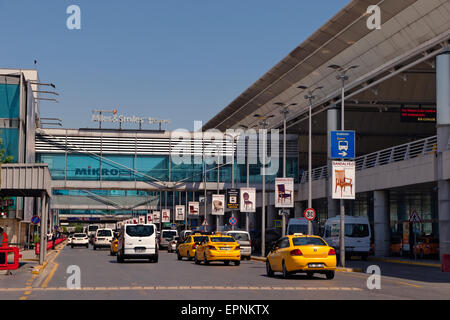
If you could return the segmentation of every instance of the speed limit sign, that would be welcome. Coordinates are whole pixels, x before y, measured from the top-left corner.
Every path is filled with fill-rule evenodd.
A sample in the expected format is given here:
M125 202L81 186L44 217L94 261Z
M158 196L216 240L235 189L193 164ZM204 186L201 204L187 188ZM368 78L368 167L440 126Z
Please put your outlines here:
M304 215L305 219L309 220L307 221L311 221L315 220L316 216L316 211L312 208L310 208L305 210Z

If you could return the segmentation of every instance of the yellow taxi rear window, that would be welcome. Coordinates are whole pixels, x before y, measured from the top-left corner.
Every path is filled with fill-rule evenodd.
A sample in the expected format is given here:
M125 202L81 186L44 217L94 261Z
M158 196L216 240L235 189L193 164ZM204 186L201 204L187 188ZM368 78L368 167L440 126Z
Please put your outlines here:
M326 246L326 244L321 238L311 237L301 237L295 238L295 236L292 240L294 246L317 245L315 246Z
M210 240L212 242L235 242L234 238L230 237L211 237Z

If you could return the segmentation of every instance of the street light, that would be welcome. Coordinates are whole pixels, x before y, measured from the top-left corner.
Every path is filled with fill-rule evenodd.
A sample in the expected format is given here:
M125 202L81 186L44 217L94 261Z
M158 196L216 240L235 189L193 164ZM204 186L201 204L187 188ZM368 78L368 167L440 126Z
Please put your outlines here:
M276 105L283 108L279 111L283 116L284 123L283 144L283 178L286 178L286 135L287 119L287 115L289 112L289 107L291 106L295 106L298 104L296 103L292 103L288 105L284 103L280 102L276 102L275 105ZM283 213L282 218L282 237L284 237L286 232L286 217Z
M262 257L266 256L265 255L265 207L266 203L265 190L265 183L266 177L265 178L266 155L266 128L268 125L268 119L273 118L274 115L267 116L263 116L258 114L253 115L260 120L259 125L263 126L263 152L262 171L263 169L262 176L262 221L261 244L261 249Z
M250 167L249 148L249 144L247 141L246 146L246 151L247 149L246 156L246 168L247 166L246 185L248 189L249 187L249 182L250 176L249 172ZM248 232L250 231L249 220L249 214L250 213L246 212L246 231ZM249 127L244 125L240 125L241 128L248 131ZM256 125L254 126L251 127L253 128L257 127Z
M308 195L308 209L312 207L312 105L314 98L315 100L314 92L324 88L320 86L313 89L309 89L308 87L304 86L298 86L298 89L308 90L308 94L303 97L307 100L309 100L309 122L308 157L308 170L309 174ZM312 235L312 222L308 220L308 235Z
M341 130L345 130L344 106L345 104L345 81L349 79L347 72L352 69L358 68L358 65L353 65L344 69L342 66L336 65L330 65L328 67L338 72L336 79L341 81ZM340 262L342 267L345 267L345 231L344 233L345 227L345 204L343 198L340 201Z
M235 152L234 145L235 139L239 137L239 135L234 136L225 133L224 136L227 136L232 138L232 184L231 188L234 189L235 187L235 183L234 179L235 173L234 175L235 167L234 161L235 163L234 152ZM232 217L235 218L234 211L232 208ZM235 230L235 225L233 225L231 230Z

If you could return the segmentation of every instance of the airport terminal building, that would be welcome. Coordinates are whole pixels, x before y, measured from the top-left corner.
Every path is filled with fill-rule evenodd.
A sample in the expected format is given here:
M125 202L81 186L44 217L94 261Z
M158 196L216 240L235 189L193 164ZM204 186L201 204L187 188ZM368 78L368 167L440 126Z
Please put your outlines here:
M312 185L312 203L317 212L317 222L321 227L328 218L340 215L339 201L332 198L332 179L330 149L330 132L342 129L354 131L356 136L355 178L356 200L344 200L346 215L368 217L373 230L375 255L384 256L391 254L392 247L411 225L408 220L415 211L422 221L411 230L419 236L438 240L441 254L450 252L450 19L450 3L444 0L427 0L385 1L380 4L382 15L381 30L367 28L367 1L354 0L204 125L203 132L214 129L223 132L230 129L278 129L280 136L271 141L278 141L277 151L282 155L284 122L282 109L288 105L286 147L286 176L295 179L295 206L290 212L290 218L302 216L308 202L308 185ZM39 120L39 88L34 83L39 81L36 71L16 70L0 70L0 106L3 147L18 162L39 162L48 164L52 178L51 213L65 221L108 221L131 215L138 215L165 208L174 210L176 205L186 205L190 201L199 201L201 214L186 221L192 227L199 226L206 220L210 228L226 224L231 213L217 219L211 212L211 196L231 188L255 187L257 191L257 212L250 214L250 230L261 230L263 179L261 175L261 162L249 164L250 155L260 153L261 139L257 138L257 148L249 148L248 135L243 135L244 161L238 161L239 142L231 143L225 138L220 147L228 160L218 165L203 158L212 141L207 133L191 132L188 147L191 156L200 156L201 161L188 164L179 164L174 157L179 141L172 132L162 130L128 129L58 129L48 128ZM266 178L265 226L277 230L281 219L275 206L274 179L283 176L282 165ZM36 203L26 204L26 199L18 199L0 224L28 225L30 216L38 212ZM312 172L308 170L309 109L312 110ZM338 66L348 70L344 84L336 78L340 73ZM239 227L245 228L246 216L236 212ZM318 88L311 103L305 96L313 89ZM24 242L25 234L17 233L17 243ZM343 87L345 95L343 116L342 91Z

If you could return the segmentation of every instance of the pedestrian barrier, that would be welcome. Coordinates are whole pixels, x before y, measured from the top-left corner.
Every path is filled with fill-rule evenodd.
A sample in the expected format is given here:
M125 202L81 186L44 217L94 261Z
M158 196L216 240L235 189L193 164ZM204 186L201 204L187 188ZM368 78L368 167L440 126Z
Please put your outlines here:
M444 254L442 257L442 266L441 268L442 272L450 272L450 254Z
M0 247L0 253L4 253L6 261L0 261L0 270L17 270L19 267L19 260L22 256L19 253L19 248L17 247ZM14 253L14 260L12 264L8 263L8 258L7 258L10 253Z
M66 240L66 238L63 238L55 240L55 246L61 243ZM39 255L40 249L40 243L38 243L36 244L35 253L37 255ZM53 241L47 241L47 250L50 250L53 246Z

